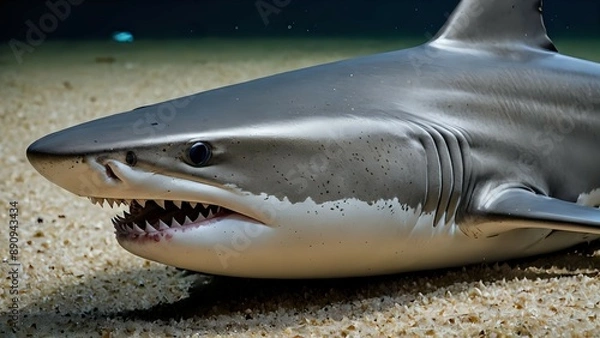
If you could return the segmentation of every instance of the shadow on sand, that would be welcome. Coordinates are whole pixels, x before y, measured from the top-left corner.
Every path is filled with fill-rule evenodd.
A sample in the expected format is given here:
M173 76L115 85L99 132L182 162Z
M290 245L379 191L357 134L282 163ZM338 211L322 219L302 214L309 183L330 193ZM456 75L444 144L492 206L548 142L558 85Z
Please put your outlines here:
M148 286L134 288L135 295L115 285L116 299L123 299L123 304L97 303L91 311L80 312L56 309L45 312L36 312L23 308L24 317L21 326L40 330L39 323L50 323L59 327L64 325L67 332L77 331L77 323L83 321L96 321L98 329L105 326L134 321L147 323L158 321L163 323L188 319L214 318L220 316L231 316L231 322L247 321L251 324L256 312L263 314L287 309L296 315L315 310L325 310L332 304L347 303L375 298L393 297L395 302L402 306L411 303L420 294L427 296L442 288L454 285L459 291L465 291L472 287L472 283L490 283L503 280L522 279L545 279L582 274L592 276L600 275L600 257L592 254L600 249L600 240L553 254L489 265L482 264L465 267L374 277L309 280L274 280L237 278L201 275L167 268L157 268L94 276L77 285L68 285L54 295L36 302L35 308L49 308L60 299L64 303L76 304L81 301L81 293L93 287L92 283L109 283L113 281L135 280L152 281L161 280L175 284L183 278L191 278L188 296L170 303L157 301L149 308L127 308L131 298L138 299L143 298ZM285 327L298 324L298 319L290 316L276 322ZM225 332L229 328L226 323L213 328ZM81 332L88 332L91 326L87 325Z

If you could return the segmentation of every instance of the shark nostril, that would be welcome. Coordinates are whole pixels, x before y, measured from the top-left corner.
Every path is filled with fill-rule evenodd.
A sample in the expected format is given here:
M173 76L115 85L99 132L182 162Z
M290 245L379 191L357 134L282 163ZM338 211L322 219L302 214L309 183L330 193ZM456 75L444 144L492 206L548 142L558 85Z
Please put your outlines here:
M108 177L116 180L120 180L118 176L117 176L109 165L105 165L106 173Z

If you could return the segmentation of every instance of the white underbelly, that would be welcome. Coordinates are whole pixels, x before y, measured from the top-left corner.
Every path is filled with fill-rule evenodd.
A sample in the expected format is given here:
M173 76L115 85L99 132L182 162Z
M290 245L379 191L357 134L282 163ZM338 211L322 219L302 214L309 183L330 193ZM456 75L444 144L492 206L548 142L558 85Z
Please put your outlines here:
M163 263L203 272L223 275L268 278L320 278L385 274L457 266L481 262L490 262L534 255L554 251L597 238L588 234L555 232L550 237L551 230L541 229L522 229L512 230L490 238L474 238L466 236L452 220L447 223L433 226L433 216L401 205L397 200L382 200L371 204L355 200L343 200L323 203L318 205L309 200L294 204L261 196L260 206L273 223L268 226L257 223L249 223L242 218L232 217L198 229L173 235L170 240L138 244L144 247L135 249L140 255Z

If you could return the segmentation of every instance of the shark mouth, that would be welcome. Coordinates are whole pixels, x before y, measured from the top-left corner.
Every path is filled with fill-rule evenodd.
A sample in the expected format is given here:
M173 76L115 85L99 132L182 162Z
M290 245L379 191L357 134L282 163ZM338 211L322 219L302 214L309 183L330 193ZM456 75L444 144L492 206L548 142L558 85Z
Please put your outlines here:
M124 211L122 216L118 215L112 218L112 222L116 231L117 236L123 236L136 237L144 235L151 235L160 233L170 229L182 229L210 223L221 217L235 213L223 207L216 205L184 201L128 199L111 199L97 198L89 197L90 201L94 204L100 204L101 207L105 200L111 207L115 206L119 206L123 204L129 207L129 211Z

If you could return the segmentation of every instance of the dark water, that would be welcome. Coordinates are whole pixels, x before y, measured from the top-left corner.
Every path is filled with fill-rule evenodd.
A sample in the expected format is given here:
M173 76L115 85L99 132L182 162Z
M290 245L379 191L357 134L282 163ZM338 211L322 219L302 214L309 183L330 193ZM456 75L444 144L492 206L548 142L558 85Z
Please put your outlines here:
M37 51L48 50L53 45L45 42L60 41L71 41L79 43L102 43L92 48L105 48L103 44L112 40L115 32L122 31L132 33L133 43L123 43L121 47L111 46L106 51L147 48L150 41L158 48L168 49L170 54L186 51L185 42L193 46L203 43L207 55L215 49L232 48L245 57L252 53L263 56L273 50L296 50L310 54L328 53L339 59L414 46L427 40L437 32L459 0L354 1L278 0L188 0L173 1L143 0L118 1L79 0L0 0L0 66L21 65L41 55ZM600 62L600 0L544 0L545 23L560 52ZM62 47L60 53L72 53L76 45Z
M154 0L108 1L86 0L50 0L42 1L20 0L0 0L0 40L25 40L34 27L40 28L46 39L109 39L114 31L131 31L135 38L191 38L214 37L304 37L407 36L426 37L435 33L458 2L457 0L400 0L361 1L337 0L333 1L301 0L204 0L160 1ZM585 36L600 37L600 0L544 0L546 24L552 36Z

